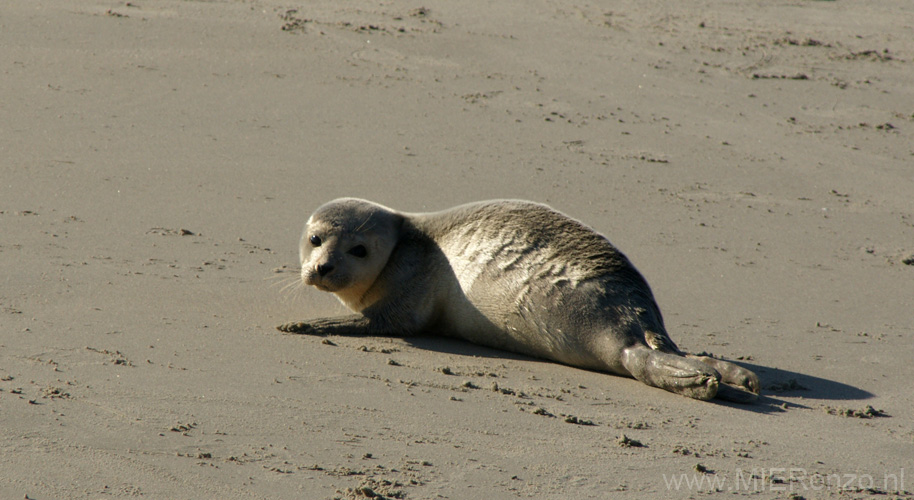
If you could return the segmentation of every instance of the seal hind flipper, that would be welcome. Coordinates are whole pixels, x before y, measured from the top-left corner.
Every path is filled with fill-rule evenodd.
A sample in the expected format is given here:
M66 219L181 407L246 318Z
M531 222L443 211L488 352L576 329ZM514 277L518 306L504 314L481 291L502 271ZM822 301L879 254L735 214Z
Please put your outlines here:
M710 400L716 396L721 378L719 373L708 365L699 361L675 354L652 349L648 346L639 344L626 348L623 353L621 360L624 367L634 378L648 385L700 400Z
M714 357L708 356L693 355L689 354L687 357L703 363L714 368L717 372L721 374L721 381L740 390L749 392L757 396L760 392L761 385L757 375L753 372L734 363L728 362Z
M729 384L723 383L719 385L718 391L715 397L719 399L741 404L750 404L756 402L760 396L757 394Z

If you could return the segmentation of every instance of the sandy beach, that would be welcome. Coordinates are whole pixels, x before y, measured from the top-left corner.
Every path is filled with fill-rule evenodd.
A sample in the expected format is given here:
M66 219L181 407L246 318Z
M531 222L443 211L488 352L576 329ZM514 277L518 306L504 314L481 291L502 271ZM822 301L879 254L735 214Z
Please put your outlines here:
M914 498L914 3L894 0L695 1L369 2L243 0L5 0L0 9L0 499L339 499ZM282 322L347 313L334 296L296 285L301 227L315 207L340 196L362 197L408 212L435 211L479 199L520 198L547 203L602 232L635 263L652 287L672 337L685 350L710 352L757 371L764 389L756 405L696 401L625 379L441 338L324 338L281 334L274 327Z

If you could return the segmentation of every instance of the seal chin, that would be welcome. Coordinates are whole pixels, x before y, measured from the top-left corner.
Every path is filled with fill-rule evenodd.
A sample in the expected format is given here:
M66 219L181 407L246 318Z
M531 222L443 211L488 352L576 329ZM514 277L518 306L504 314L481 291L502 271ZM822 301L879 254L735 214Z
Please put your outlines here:
M347 287L347 283L342 282L338 279L324 279L314 276L309 276L304 279L305 284L313 286L321 291L334 293L344 289Z

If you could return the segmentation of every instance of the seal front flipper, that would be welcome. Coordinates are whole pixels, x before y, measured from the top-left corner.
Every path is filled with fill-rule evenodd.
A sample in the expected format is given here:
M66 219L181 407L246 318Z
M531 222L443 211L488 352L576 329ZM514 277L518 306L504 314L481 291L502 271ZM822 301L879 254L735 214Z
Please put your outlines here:
M350 315L346 316L329 318L320 318L302 322L293 322L285 323L276 327L280 331L287 333L324 336L331 335L367 335L371 334L369 327L369 319L362 315Z

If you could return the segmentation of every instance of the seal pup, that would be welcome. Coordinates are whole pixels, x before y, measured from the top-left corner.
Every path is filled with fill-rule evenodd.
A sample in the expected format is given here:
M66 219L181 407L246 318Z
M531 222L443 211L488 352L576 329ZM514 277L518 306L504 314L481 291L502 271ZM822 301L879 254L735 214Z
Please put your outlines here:
M435 213L404 213L362 199L340 198L322 206L307 220L300 244L301 278L304 284L332 293L356 315L287 323L277 327L280 331L299 334L405 336L419 334L454 336L480 345L512 351L577 367L631 376L645 384L701 400L717 397L745 403L756 399L760 389L759 378L748 369L716 358L690 355L680 350L666 332L660 310L645 279L619 250L595 230L545 205L520 200L502 200L471 203Z

